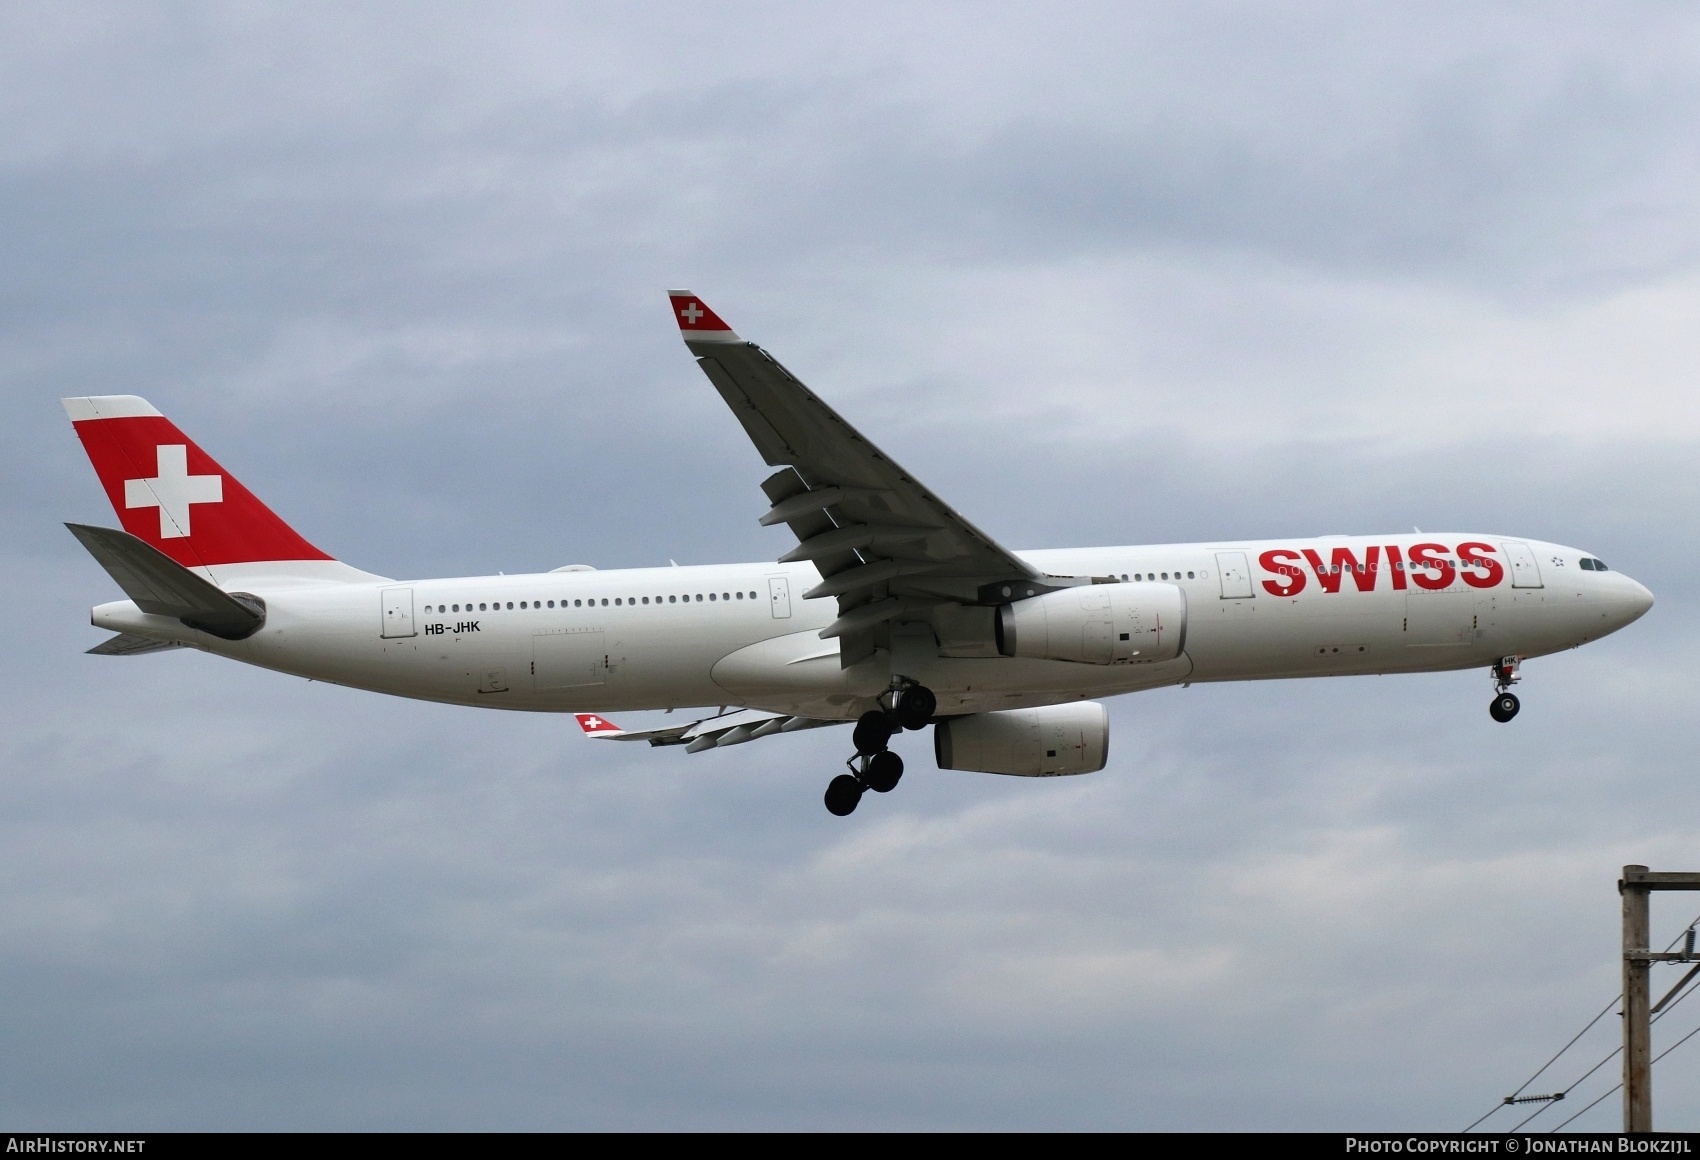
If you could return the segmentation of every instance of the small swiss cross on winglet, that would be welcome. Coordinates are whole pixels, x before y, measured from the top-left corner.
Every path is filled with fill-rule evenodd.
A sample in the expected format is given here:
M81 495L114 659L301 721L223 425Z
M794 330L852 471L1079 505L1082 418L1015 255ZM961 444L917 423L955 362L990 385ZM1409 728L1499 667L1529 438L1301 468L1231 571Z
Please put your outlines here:
M582 713L574 715L584 733L588 736L595 737L611 737L620 735L624 732L618 726L597 714Z
M703 303L701 299L689 290L672 290L669 294L672 309L683 336L689 341L741 341L728 325Z

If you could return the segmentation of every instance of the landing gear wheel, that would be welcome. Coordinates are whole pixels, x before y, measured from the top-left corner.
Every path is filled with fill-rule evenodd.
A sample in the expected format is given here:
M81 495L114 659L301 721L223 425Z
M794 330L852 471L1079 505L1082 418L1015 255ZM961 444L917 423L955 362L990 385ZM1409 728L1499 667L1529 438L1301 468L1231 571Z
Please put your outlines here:
M898 724L907 730L918 730L924 728L930 721L937 707L936 697L929 689L920 685L912 685L902 690L897 700L895 711Z
M888 750L874 755L868 760L862 779L868 788L880 793L887 793L896 787L903 773L903 762L899 755Z
M853 729L853 742L858 755L869 756L885 751L894 729L890 716L882 711L872 710L862 715Z
M1490 706L1490 715L1496 722L1505 723L1511 721L1517 714L1520 708L1519 699L1513 694L1507 692L1496 696Z
M863 793L863 786L856 778L848 774L837 775L829 784L824 794L824 802L829 812L837 816L847 816L855 811Z

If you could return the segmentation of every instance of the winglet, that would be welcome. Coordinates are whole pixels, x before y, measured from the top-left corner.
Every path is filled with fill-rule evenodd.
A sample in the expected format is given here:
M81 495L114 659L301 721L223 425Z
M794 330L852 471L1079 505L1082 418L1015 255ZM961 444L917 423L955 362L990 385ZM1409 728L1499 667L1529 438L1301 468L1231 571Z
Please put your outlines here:
M582 730L588 737L608 739L615 739L623 736L625 731L602 716L595 714L582 713L574 715Z
M683 338L688 342L742 342L739 336L695 294L689 290L680 289L669 291L671 306Z

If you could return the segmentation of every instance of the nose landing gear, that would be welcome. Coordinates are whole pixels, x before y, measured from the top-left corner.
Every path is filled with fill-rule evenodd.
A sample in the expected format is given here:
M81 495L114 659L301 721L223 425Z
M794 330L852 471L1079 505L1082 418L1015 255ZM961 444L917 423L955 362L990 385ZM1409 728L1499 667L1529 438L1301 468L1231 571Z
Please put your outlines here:
M828 785L823 799L828 811L837 816L847 816L854 811L867 790L885 794L894 789L903 775L904 766L901 757L887 748L891 737L902 729L919 730L929 724L936 709L936 696L919 684L907 683L893 689L891 710L879 709L867 711L857 722L852 737L857 754L846 762L850 772L836 776Z
M1520 680L1518 673L1519 657L1504 657L1492 665L1490 670L1495 683L1496 695L1490 705L1490 715L1496 722L1505 723L1511 721L1517 714L1520 708L1520 700L1508 689Z

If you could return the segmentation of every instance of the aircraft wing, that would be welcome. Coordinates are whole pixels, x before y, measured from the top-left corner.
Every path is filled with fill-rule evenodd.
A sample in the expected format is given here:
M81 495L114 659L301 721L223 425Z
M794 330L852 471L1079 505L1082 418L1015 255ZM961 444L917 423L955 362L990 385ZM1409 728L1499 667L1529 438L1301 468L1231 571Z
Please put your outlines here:
M633 741L646 741L653 746L683 745L690 754L721 746L733 745L779 733L846 723L840 721L813 719L755 710L739 710L713 717L654 730L626 731L599 714L580 713L575 716L585 734L594 739Z
M769 465L783 468L762 483L772 508L759 520L763 525L788 524L800 543L779 562L813 561L823 579L804 598L836 596L839 616L821 635L841 638L841 662L848 667L872 653L891 621L928 618L928 610L945 603L990 604L1012 595L1001 589L1021 584L1025 595L1044 585L1042 576L952 509L847 422L758 345L742 340L691 291L670 291L671 304L684 341Z

